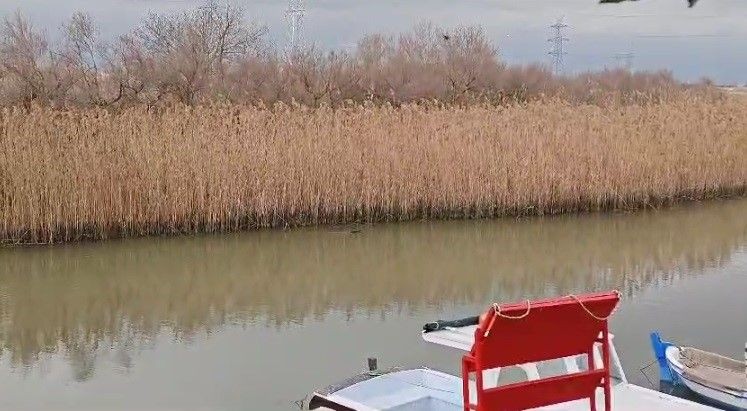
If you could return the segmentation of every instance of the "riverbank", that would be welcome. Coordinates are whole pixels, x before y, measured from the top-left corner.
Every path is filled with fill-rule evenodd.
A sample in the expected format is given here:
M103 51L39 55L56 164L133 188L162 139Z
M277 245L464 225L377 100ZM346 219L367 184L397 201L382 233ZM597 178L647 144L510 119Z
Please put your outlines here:
M436 218L466 218L629 209L653 206L680 200L744 194L747 183L747 100L734 98L715 100L693 96L655 104L616 106L574 105L554 99L509 107L473 106L465 108L412 106L329 109L276 108L271 110L243 106L173 107L151 111L138 107L114 113L102 110L4 109L0 115L0 240L5 244L58 242L115 237L240 230L256 228Z

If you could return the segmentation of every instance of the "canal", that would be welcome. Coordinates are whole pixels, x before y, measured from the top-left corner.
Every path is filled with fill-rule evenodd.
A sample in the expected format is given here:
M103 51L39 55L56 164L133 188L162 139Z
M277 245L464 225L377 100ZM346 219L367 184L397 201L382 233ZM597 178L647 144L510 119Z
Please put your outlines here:
M457 373L460 354L422 343L419 332L423 323L436 319L463 317L484 310L489 303L616 288L622 292L624 301L611 322L618 351L630 380L646 387L650 383L640 370L652 361L647 334L657 328L668 338L741 359L747 333L747 199L737 199L682 205L669 209L629 213L464 221L420 222L353 227L328 227L169 238L147 238L29 248L0 249L0 410L291 410L312 390L363 370L366 357L377 356L381 367L422 365ZM643 370L657 384L655 366Z

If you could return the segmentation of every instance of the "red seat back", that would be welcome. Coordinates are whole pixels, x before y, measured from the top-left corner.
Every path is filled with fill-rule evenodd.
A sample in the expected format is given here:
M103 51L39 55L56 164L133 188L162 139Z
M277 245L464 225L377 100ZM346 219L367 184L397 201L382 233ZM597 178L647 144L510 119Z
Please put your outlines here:
M595 408L594 396L597 387L604 387L606 408L610 409L609 347L607 318L613 311L619 300L618 292L607 292L513 304L508 304L490 308L478 326L472 351L463 358L463 376L465 384L465 410L474 409L481 411L512 410L531 408L579 399L589 398L591 409ZM484 389L481 371L497 368L560 358L586 353L589 366L587 371L566 375ZM477 404L470 404L467 389L467 377L472 372L476 372ZM603 368L595 369L593 363L594 343L602 343Z

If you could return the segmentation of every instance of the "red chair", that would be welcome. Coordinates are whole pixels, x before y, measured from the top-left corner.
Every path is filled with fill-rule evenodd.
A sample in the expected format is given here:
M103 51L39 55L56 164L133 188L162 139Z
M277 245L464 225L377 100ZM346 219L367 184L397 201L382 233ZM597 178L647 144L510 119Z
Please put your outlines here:
M619 292L608 292L543 300L516 304L495 305L482 317L475 334L475 341L470 353L463 356L462 367L464 410L490 411L505 410L520 410L588 398L591 410L596 410L595 392L598 387L604 388L605 410L611 410L610 354L607 319L613 311L619 300ZM576 373L488 388L483 386L483 371L496 368L555 359L581 354L587 354L588 369ZM469 385L469 375L475 372L477 404L470 404ZM602 368L594 368L594 343L600 343L602 348Z

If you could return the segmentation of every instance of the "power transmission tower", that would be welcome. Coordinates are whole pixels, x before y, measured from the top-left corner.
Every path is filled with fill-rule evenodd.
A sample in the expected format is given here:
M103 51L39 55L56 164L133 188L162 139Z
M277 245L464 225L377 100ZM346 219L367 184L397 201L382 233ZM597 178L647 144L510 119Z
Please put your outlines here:
M291 55L298 51L303 44L304 39L303 32L304 19L306 11L304 3L304 0L289 0L288 8L286 10L285 14L288 21L289 27L287 50L289 55Z
M563 36L563 29L570 27L563 22L563 18L559 18L556 22L549 27L552 29L553 36L547 40L552 43L552 48L548 53L552 59L553 70L555 74L560 74L563 70L563 59L567 52L565 52L564 43L570 40Z
M616 53L614 58L617 62L617 65L623 67L629 71L632 69L633 61L635 54L629 51L629 52Z

